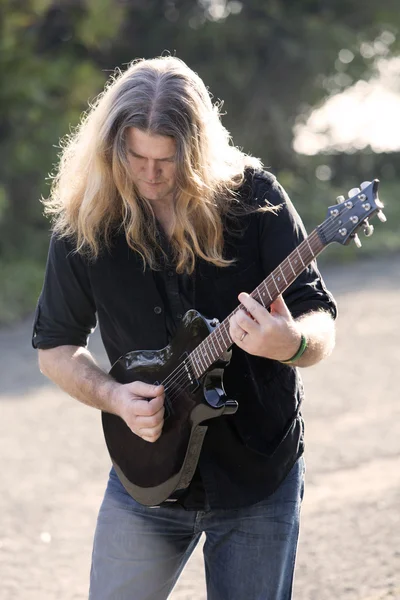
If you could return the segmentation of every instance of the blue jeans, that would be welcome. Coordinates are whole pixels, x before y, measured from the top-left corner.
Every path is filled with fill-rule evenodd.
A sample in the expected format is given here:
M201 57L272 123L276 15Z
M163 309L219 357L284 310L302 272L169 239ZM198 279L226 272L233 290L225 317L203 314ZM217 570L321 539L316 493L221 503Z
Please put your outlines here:
M304 461L300 458L276 492L260 503L244 508L201 511L186 511L178 507L163 507L151 508L140 505L129 496L112 470L98 519L94 542L91 573L90 600L162 600L168 598L181 572L203 533L205 533L204 556L208 600L289 600L291 596L299 527L299 517L304 485Z

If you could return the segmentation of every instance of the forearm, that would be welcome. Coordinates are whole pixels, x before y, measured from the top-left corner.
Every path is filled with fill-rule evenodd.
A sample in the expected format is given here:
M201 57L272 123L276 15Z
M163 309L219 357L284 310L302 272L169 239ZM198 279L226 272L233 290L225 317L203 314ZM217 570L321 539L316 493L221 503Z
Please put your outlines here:
M322 311L317 311L306 314L295 320L296 329L307 338L307 349L299 359L293 363L294 366L303 367L307 367L316 364L331 354L335 344L335 325L334 321L329 313Z
M101 410L117 414L118 408L114 393L119 384L114 380L97 365L93 356L86 348L74 346L61 346L56 348L45 350L39 350L39 365L41 372L71 396L83 403Z

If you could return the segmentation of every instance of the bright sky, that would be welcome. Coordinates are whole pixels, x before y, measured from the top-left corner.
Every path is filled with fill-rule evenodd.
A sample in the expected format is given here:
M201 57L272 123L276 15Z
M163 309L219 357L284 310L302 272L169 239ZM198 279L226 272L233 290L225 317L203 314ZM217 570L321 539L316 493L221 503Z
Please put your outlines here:
M344 92L331 97L324 105L313 111L306 123L295 127L295 135L294 148L296 152L311 155L329 149L343 151L353 148L358 150L370 145L374 152L395 151L400 151L400 57L389 60L382 60L379 65L379 76L369 82L359 81Z

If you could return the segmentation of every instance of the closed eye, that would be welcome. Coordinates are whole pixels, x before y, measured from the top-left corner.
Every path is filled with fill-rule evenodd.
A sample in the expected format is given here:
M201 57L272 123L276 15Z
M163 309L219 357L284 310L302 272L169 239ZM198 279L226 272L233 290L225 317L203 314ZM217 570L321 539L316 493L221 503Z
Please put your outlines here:
M171 156L173 157L170 157L155 159L157 162L174 162L175 160L175 156ZM128 151L130 155L137 159L147 160L146 159L146 157L144 157L135 153L135 152L129 149Z

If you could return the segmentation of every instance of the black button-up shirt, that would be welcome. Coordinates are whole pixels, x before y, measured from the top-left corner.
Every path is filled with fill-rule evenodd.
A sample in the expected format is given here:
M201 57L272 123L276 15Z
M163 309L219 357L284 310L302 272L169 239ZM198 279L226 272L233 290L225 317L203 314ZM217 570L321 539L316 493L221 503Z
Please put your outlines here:
M85 346L89 334L98 322L105 349L112 364L121 356L133 350L160 349L167 345L184 313L192 307L208 318L216 318L223 321L238 304L237 296L240 291L250 292L289 255L304 237L304 228L289 199L272 175L267 173L249 173L240 193L242 204L255 207L266 202L282 208L276 212L242 214L225 232L225 256L236 260L231 267L219 268L198 259L194 275L178 275L169 260L160 271L144 270L140 257L128 247L123 233L116 234L110 251L105 249L96 260L90 261L74 251L74 246L69 240L52 237L43 290L39 298L34 325L33 346L44 349L65 345ZM250 355L233 345L231 363L224 371L224 385L227 396L240 402L236 414L212 419L205 437L197 471L190 486L179 500L186 508L220 508L244 506L262 500L276 489L304 450L303 422L299 409L303 396L303 387L298 369L267 359ZM310 311L322 309L336 316L335 300L327 290L314 261L283 294L286 302L294 318Z

